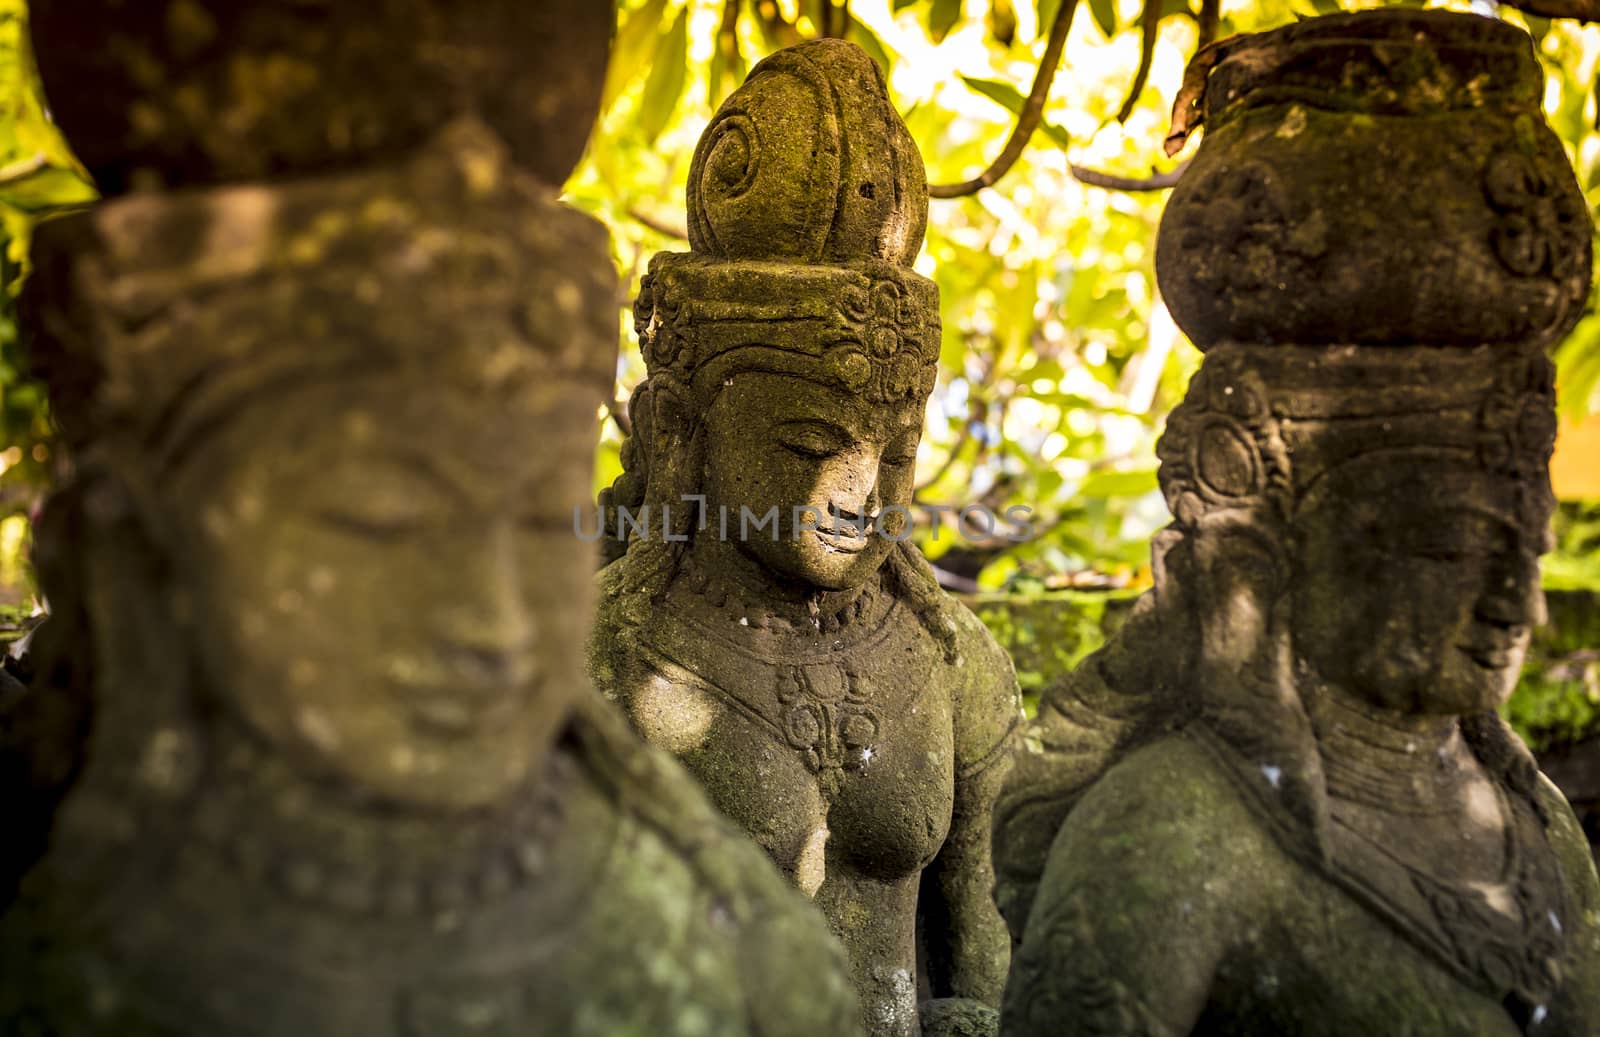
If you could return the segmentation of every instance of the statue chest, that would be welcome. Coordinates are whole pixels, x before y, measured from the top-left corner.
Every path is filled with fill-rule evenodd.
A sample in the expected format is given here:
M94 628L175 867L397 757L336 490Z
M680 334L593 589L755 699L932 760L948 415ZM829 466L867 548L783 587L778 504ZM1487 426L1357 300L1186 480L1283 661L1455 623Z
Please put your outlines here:
M839 639L789 652L729 643L729 639L670 639L670 649L646 651L645 664L621 694L635 723L650 740L676 753L706 788L719 808L743 827L809 892L821 878L822 861L885 880L917 873L937 854L949 829L954 799L953 716L943 659L913 620L910 627L889 623L854 641Z
M239 1037L523 1037L536 1032L605 1037L619 1032L674 1034L681 1014L692 1007L716 1037L744 1037L750 1026L733 926L706 927L719 898L680 851L581 780L564 786L560 825L508 847L505 861L472 859L462 873L397 884L391 861L372 859L373 897L347 887L353 876L279 854L273 846L214 845L184 829L182 818L157 819L120 846L103 837L121 825L100 828L100 838L77 837L69 816L64 839L28 876L19 901L0 921L0 1018L31 1022L19 1032L82 1034L86 1037L185 1037L200 1033ZM115 797L79 797L70 809L107 820Z
M1450 1037L1457 1034L1511 1037L1527 1034L1575 1035L1590 1032L1571 1015L1570 999L1560 994L1527 1003L1501 1002L1454 972L1337 884L1302 872L1277 876L1282 882L1276 911L1262 911L1269 920L1219 968L1210 1006L1196 1034L1301 1034L1307 1037L1334 1037L1345 1034L1403 1032L1420 1037Z

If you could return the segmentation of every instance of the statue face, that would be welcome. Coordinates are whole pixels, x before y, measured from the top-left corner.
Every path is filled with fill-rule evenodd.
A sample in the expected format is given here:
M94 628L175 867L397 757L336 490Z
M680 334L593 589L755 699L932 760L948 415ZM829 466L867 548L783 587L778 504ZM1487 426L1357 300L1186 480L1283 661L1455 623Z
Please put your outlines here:
M1323 505L1302 514L1293 605L1296 650L1329 682L1378 706L1413 713L1459 714L1496 708L1511 694L1533 630L1546 619L1537 558L1546 547L1548 511L1535 528L1518 522L1517 482L1463 465L1391 462L1368 481L1342 480L1343 488L1329 488Z
M580 655L594 561L572 534L572 508L591 491L593 392L547 384L510 403L486 408L480 393L377 380L301 390L244 411L175 473L165 499L177 504L171 547L178 569L176 612L189 624L209 687L267 739L311 769L343 778L386 799L429 806L467 807L494 802L519 783L542 753L581 680Z
M891 536L905 536L909 512L879 515L885 506L910 506L923 403L919 397L895 404L874 404L844 391L792 376L761 372L744 372L734 375L706 413L707 446L704 484L715 536L719 505L727 507L729 535L745 553L779 576L831 591L860 586L879 568L895 544L886 535L854 535L845 525L878 516ZM775 505L778 511L777 537L752 527L740 538L737 523L743 507L758 519ZM794 520L795 506L810 507L815 530L802 530Z

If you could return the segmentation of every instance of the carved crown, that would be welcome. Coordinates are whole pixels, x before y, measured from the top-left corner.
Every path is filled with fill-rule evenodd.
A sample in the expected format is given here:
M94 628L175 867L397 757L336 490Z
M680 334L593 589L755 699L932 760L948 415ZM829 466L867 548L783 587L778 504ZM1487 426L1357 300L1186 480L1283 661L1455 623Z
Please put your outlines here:
M745 84L729 97L702 136L691 166L687 196L691 253L662 253L654 257L635 306L636 328L650 373L670 372L685 383L719 385L725 372L753 367L820 379L876 401L931 391L940 340L936 285L908 269L922 243L927 211L926 179L919 152L889 99L882 71L858 46L837 40L818 40L780 51L758 64Z
M492 393L557 380L584 387L598 403L609 390L615 369L615 331L608 313L616 287L600 224L529 187L497 135L469 117L454 124L406 166L266 186L244 185L178 194L134 195L41 226L35 242L36 270L22 298L38 337L33 353L66 436L76 443L99 436L135 436L160 455L253 398L275 398L291 385L385 372Z
M1211 350L1158 444L1162 490L1179 525L1191 526L1211 510L1259 506L1280 521L1290 519L1323 477L1350 462L1432 453L1526 485L1527 521L1542 526L1556 429L1553 364L1536 349L1246 346L1231 344Z

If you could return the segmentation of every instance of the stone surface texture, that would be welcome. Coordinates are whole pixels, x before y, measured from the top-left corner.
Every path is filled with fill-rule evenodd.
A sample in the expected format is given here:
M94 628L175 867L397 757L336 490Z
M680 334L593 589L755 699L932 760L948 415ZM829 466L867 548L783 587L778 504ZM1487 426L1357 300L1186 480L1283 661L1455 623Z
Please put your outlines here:
M120 194L133 187L191 186L351 168L408 155L457 114L475 114L504 140L518 164L549 184L561 184L579 158L598 110L615 15L614 4L603 0L477 0L381 0L361 5L309 0L273 4L224 0L36 0L29 4L30 27L52 113L104 195Z
M1155 585L1108 644L1044 694L996 810L997 893L1016 940L1000 1031L1010 1037L1074 1034L1593 1034L1600 1025L1600 882L1573 812L1498 715L1545 609L1537 572L1552 505L1547 469L1555 428L1551 367L1542 352L1574 324L1588 283L1590 229L1573 176L1539 112L1538 66L1525 34L1477 16L1390 11L1319 19L1225 44L1203 97L1206 138L1164 216L1156 257L1164 297L1206 358L1160 442L1161 483L1175 520L1153 543Z
M857 46L829 39L801 45L766 58L713 118L694 156L688 193L692 253L654 256L634 314L649 373L630 403L634 434L623 446L624 473L600 500L612 563L601 574L602 601L591 645L591 675L651 742L673 751L825 914L850 955L868 1031L878 1037L959 1032L982 1013L942 1007L925 1028L918 1020L918 991L998 1005L1009 942L991 899L990 808L1022 718L1011 665L975 616L940 591L927 564L906 539L915 453L940 346L936 286L908 268L921 244L927 205L922 161L887 96L881 72ZM646 517L644 530L618 525L621 508ZM920 923L928 970L919 978L915 951Z
M843 952L821 918L667 754L647 746L581 676L596 559L572 540L571 512L590 495L596 412L615 374L615 276L602 226L556 202L555 187L520 164L516 133L453 110L404 159L373 151L369 167L257 182L135 194L41 227L23 309L76 473L51 499L38 532L40 575L54 613L34 637L34 684L5 700L0 749L8 834L0 854L0 1033L95 1037L365 1037L857 1034L859 1013ZM292 13L317 25L318 5L236 4L225 15L255 26ZM301 161L272 127L243 135L262 147L251 174ZM581 132L524 138L561 167L576 159ZM56 55L78 76L83 55L61 50L44 18L39 58L57 83ZM404 108L381 76L337 101ZM69 5L116 27L143 5ZM425 49L426 20L395 36L392 59ZM178 164L165 172L205 182L215 170ZM114 164L126 144L97 138L85 132ZM344 17L328 6L325 28L337 37ZM303 116L337 119L307 99Z

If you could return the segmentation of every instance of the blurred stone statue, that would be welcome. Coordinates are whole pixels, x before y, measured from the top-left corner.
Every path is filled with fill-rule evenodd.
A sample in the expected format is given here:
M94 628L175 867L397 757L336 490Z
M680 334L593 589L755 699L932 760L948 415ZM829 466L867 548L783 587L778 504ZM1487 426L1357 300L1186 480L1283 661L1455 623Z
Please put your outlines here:
M1542 351L1573 327L1589 289L1591 225L1560 142L1540 121L1541 73L1525 34L1499 21L1431 11L1329 17L1220 45L1200 105L1207 137L1164 214L1156 265L1173 315L1207 356L1160 443L1161 484L1176 521L1154 544L1156 585L1117 638L1044 696L996 811L998 895L1017 940L1002 1017L1006 1037L1078 1034L1589 1035L1600 1029L1600 884L1573 813L1496 711L1514 686L1532 628L1544 620L1538 568L1553 504L1547 469L1555 428L1552 370Z
M943 593L910 538L914 463L940 345L936 285L909 269L925 231L927 195L921 158L888 98L881 70L854 44L822 39L771 55L723 105L697 146L687 190L691 252L655 256L634 311L649 375L630 401L634 433L623 445L624 472L600 502L611 557L591 649L591 673L649 741L672 750L823 911L848 950L871 1034L904 1037L919 1033L916 931L919 916L933 998L928 1014L942 1028L993 1025L1009 944L991 898L990 807L1022 719L1010 662L973 615Z
M571 510L590 495L596 408L609 396L615 365L615 275L601 226L554 200L594 118L613 15L608 4L488 5L411 5L404 18L275 4L177 4L203 41L179 49L162 5L37 4L39 57L51 85L153 55L168 63L151 97L105 91L106 113L59 107L67 133L111 191L137 180L194 187L132 193L40 228L24 310L75 473L50 502L38 533L38 569L54 613L36 639L37 681L0 718L0 769L8 830L0 866L0 1034L124 1037L360 1037L858 1034L845 958L820 917L666 754L647 746L581 676L594 561L571 533ZM530 68L562 89L537 110L547 129L505 133L531 110L498 111L459 92L423 128L385 121L392 75L269 118L243 94L253 63L339 80L348 70L320 63L349 50L395 61L443 51L483 73ZM157 111L188 84L208 98L204 125L115 116L118 104ZM537 84L470 82L518 105L539 101Z

